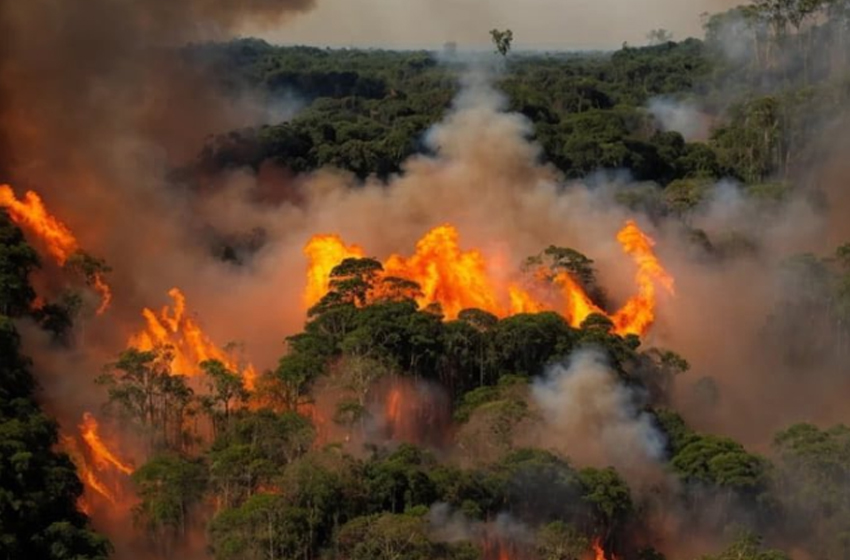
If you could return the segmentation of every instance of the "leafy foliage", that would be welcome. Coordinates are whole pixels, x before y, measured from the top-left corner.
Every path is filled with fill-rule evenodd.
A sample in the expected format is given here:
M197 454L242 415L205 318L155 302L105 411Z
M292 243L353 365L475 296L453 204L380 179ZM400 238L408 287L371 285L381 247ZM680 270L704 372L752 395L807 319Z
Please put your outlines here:
M90 529L86 516L77 510L76 503L82 492L82 485L68 456L53 451L58 441L56 424L42 413L34 398L35 382L29 371L29 360L20 354L20 339L12 319L28 312L34 296L28 277L38 264L35 252L27 245L19 231L0 212L0 357L0 559L24 558L105 560L111 548L108 542Z

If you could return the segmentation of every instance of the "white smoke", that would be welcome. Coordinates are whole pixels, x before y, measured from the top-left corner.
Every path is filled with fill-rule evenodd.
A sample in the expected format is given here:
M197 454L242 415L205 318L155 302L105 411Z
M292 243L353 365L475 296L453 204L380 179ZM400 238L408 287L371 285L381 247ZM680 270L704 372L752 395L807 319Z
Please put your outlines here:
M648 109L658 122L663 131L672 131L679 132L687 141L699 141L707 139L710 131L711 119L695 102L686 100L681 101L664 96L651 99L648 104Z
M532 389L532 398L540 407L546 427L542 443L547 443L583 465L594 466L614 466L626 473L656 463L662 456L666 439L654 425L651 417L638 409L639 396L624 384L609 366L604 355L595 350L580 350L572 355L567 364L552 366L544 377L534 382Z

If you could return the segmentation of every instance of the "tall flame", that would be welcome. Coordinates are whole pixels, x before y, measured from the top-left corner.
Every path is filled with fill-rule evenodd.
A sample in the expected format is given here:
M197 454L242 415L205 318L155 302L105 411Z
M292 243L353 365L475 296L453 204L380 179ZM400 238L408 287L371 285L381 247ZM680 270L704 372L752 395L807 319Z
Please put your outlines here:
M134 469L126 462L120 459L114 451L109 447L100 434L98 422L92 414L85 412L79 427L79 438L85 445L82 449L76 438L64 434L61 438L62 447L69 455L77 468L85 488L112 506L117 506L122 493L122 482L121 477L131 475ZM90 513L90 501L84 495L81 499L80 505L83 510Z
M562 272L555 277L554 283L561 288L562 295L565 301L564 315L569 321L572 326L577 327L581 325L587 317L595 313L608 316L604 311L595 304L584 290L568 273Z
M79 426L82 439L85 441L92 453L92 457L96 465L102 468L108 465L112 466L121 472L127 475L131 474L134 469L116 457L114 453L108 448L99 435L98 431L99 427L97 421L91 413L85 412L83 416L83 423Z
M459 235L456 229L449 225L442 225L433 229L417 242L414 255L408 258L398 255L392 255L384 263L385 275L409 279L419 284L423 295L417 299L420 306L424 307L433 302L439 302L446 317L451 319L456 318L459 312L468 308L477 308L503 315L497 301L496 293L487 273L487 261L478 250L462 251L459 245Z
M396 277L415 282L422 290L415 298L420 307L424 308L433 303L439 303L446 318L454 320L463 309L475 308L487 311L499 317L558 309L573 327L579 327L590 314L600 314L608 317L614 323L614 333L644 335L655 320L656 282L673 294L673 279L664 269L653 251L654 241L640 230L634 221L628 221L616 236L626 254L632 257L638 268L635 279L639 293L629 299L621 309L612 314L607 313L594 302L579 283L567 272L558 273L550 282L558 288L561 305L541 300L515 282L500 287L490 276L487 260L479 250L461 250L457 229L447 224L436 227L419 240L411 258L393 254L383 262L383 278ZM338 235L314 236L304 250L309 262L304 298L308 307L314 305L328 292L331 270L345 258L363 256L363 251L357 246L347 246ZM535 280L539 283L546 274L537 274Z
M357 245L346 245L339 235L316 235L305 245L304 252L311 264L307 279L307 285L304 296L305 305L308 309L320 301L328 291L331 271L346 258L362 258L364 254L363 250Z
M608 560L604 548L603 549L601 538L595 537L592 544L592 550L594 554L594 560ZM611 553L611 560L619 560L617 556Z
M65 225L47 211L39 195L32 191L27 191L22 200L18 200L9 185L0 185L0 206L6 207L11 219L19 225L28 229L37 235L44 243L49 254L62 266L74 252L78 250L77 240Z
M142 351L148 351L160 347L170 347L173 353L172 374L192 377L201 375L200 363L207 360L218 360L228 368L241 374L248 389L253 390L257 375L254 367L250 364L242 367L224 351L217 347L203 331L197 322L186 314L186 298L178 288L172 288L168 293L174 302L173 307L165 306L157 313L147 308L143 309L142 314L146 323L145 329L130 338L129 345Z
M43 243L47 252L52 256L59 266L64 266L70 257L79 250L78 241L68 227L57 218L48 212L40 196L32 191L27 191L22 200L18 199L9 185L1 184L0 189L0 207L5 207L10 218L18 225L28 230L37 236ZM101 297L101 304L96 312L101 315L108 307L112 297L111 290L100 272L95 272L93 279L93 287Z
M665 270L655 255L652 248L655 244L653 240L641 231L633 221L629 221L623 229L618 233L617 238L625 253L631 256L638 267L635 279L638 289L638 294L630 299L613 317L616 329L626 334L643 334L654 321L655 317L654 312L656 302L655 283L660 283L670 294L674 293L674 280Z
M448 433L450 409L436 394L427 390L427 386L419 386L417 382L402 378L395 378L390 380L383 405L383 413L386 424L386 435L390 440L421 445L425 444L439 446Z
M84 484L84 488L93 492L114 506L116 499L112 491L100 480L95 472L83 455L74 438L63 434L60 439L61 445L63 449L70 457L76 467L81 480ZM78 504L81 510L88 514L92 513L91 512L89 501L82 495Z

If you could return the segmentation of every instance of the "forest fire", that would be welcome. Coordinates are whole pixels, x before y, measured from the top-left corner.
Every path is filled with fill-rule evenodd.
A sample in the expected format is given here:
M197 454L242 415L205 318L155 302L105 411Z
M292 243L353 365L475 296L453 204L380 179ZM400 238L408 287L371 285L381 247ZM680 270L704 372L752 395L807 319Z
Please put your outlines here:
M317 235L312 238L305 247L304 252L311 264L310 270L308 271L307 286L305 290L304 299L307 308L312 307L328 292L330 275L334 267L347 258L362 258L364 254L363 250L357 245L346 246L339 235Z
M315 402L302 402L297 405L296 410L298 414L310 420L313 424L316 431L316 436L313 445L314 448L318 449L329 443L329 430L328 419L322 414Z
M420 445L443 446L448 439L451 422L451 408L444 395L439 389L420 380L412 380L394 376L385 380L378 392L383 399L384 436L390 440Z
M116 457L112 451L108 448L101 438L98 432L99 428L97 421L92 414L86 412L83 416L83 422L80 426L81 436L88 446L91 451L93 460L98 467L103 468L110 465L123 473L128 475L132 473L134 469Z
M674 280L666 271L656 257L652 249L654 241L640 230L634 222L629 221L623 229L618 233L617 238L625 252L632 257L638 267L635 280L638 287L638 294L629 300L624 307L617 312L613 318L617 331L631 334L641 334L654 322L655 294L655 282L659 283L670 293L674 292Z
M594 555L594 560L619 560L618 557L612 554L609 559L606 554L599 537L596 537L592 544L592 548Z
M61 440L65 451L69 454L76 466L86 489L90 491L88 496L83 495L83 504L86 509L90 509L94 497L104 501L112 506L116 506L123 497L123 477L128 476L134 471L133 467L119 458L103 439L99 431L99 425L95 417L88 412L84 412L82 422L78 427L80 439L84 445L82 451L77 439L69 436L63 436Z
M476 308L504 317L520 313L531 313L556 309L567 318L572 326L577 327L590 315L596 313L607 316L613 323L616 334L644 335L655 320L656 292L655 282L660 283L668 292L673 293L673 281L653 252L654 241L641 231L633 221L628 221L616 236L624 252L632 257L638 267L635 279L639 292L611 315L595 304L578 281L567 272L560 272L547 281L557 287L562 303L557 305L541 301L516 283L499 286L490 276L487 259L479 250L461 250L457 228L447 224L436 227L419 240L412 256L391 255L383 263L382 279L398 278L416 283L420 290L414 296L421 309L438 302L446 319L455 319L463 309ZM344 259L363 257L364 251L356 245L347 246L337 235L322 235L311 238L304 250L309 262L304 300L308 307L316 304L329 291L331 270ZM384 295L379 288L373 288L369 300L378 300ZM545 281L546 274L535 274L534 282L539 285Z
M146 322L145 329L132 336L129 342L130 346L142 351L148 351L158 348L169 348L173 355L172 374L190 377L201 375L202 371L199 364L207 360L218 360L230 370L238 373L243 377L247 390L253 390L257 372L251 364L242 366L224 351L215 345L203 331L198 323L186 314L186 298L179 289L173 288L168 293L174 302L173 309L165 305L158 314L147 307L141 312Z
M520 554L517 546L500 536L489 536L484 540L483 547L483 554L482 556L484 560L520 560Z
M24 228L34 234L44 246L47 252L57 263L60 267L65 266L69 259L81 250L74 235L66 225L48 212L40 196L32 191L27 191L22 199L18 199L9 185L2 184L0 188L0 207L5 207L10 218L19 226ZM112 298L111 290L100 271L95 271L91 276L90 282L92 286L101 297L101 304L96 312L101 315L108 307Z

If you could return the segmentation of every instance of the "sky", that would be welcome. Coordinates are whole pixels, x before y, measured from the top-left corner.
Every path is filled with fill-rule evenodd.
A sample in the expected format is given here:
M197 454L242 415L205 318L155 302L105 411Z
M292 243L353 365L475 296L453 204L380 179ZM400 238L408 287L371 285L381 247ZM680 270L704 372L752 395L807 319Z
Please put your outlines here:
M463 47L480 47L489 45L489 29L511 28L514 33L514 47L518 49L601 49L618 48L625 41L633 45L646 44L646 34L653 29L662 28L671 31L677 40L691 36L702 37L700 13L723 11L747 0L318 0L316 8L278 28L269 29L245 28L244 34L258 36L274 43L341 47L438 48L451 40Z

